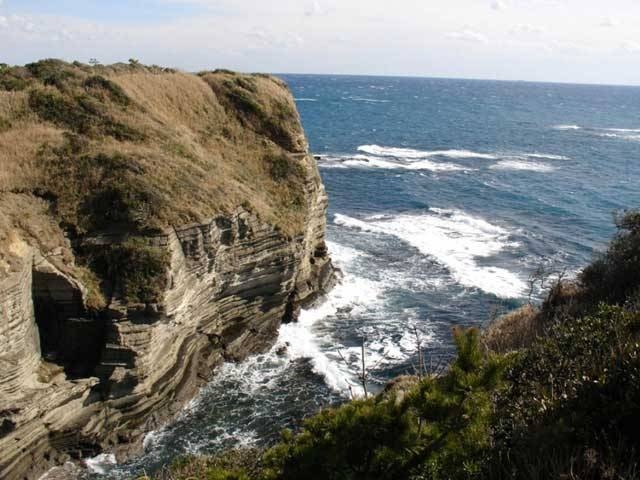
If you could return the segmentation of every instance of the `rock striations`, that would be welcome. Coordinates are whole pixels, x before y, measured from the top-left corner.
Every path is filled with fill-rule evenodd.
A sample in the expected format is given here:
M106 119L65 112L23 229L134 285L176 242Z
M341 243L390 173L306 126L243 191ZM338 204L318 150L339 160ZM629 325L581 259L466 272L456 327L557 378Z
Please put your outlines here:
M48 61L0 71L0 426L0 479L36 478L51 465L112 450L123 456L138 447L143 433L159 426L179 410L224 360L238 361L273 344L282 321L295 321L299 308L330 287L334 274L324 240L327 199L313 158L310 154L287 86L271 77L220 72L191 75L133 64L104 67Z

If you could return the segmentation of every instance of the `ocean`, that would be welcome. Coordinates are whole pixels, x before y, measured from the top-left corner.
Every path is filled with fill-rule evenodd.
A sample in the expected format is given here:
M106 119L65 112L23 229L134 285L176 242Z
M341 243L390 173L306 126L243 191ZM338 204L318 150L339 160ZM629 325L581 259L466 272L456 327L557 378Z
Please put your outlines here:
M303 312L298 323L283 326L274 350L239 364L227 364L173 423L146 436L144 454L125 464L115 466L113 456L104 455L90 461L90 477L115 479L152 471L184 454L211 453L235 446L264 446L276 441L283 427L296 428L305 416L363 393L359 377L363 342L369 392L378 392L391 377L416 370L419 349L431 369L446 363L452 354L451 329L456 326L483 326L494 316L541 296L540 284L531 285L530 277L542 268L546 277L573 276L603 248L614 232L613 213L640 205L640 88L440 79L345 76L280 75L290 84L329 197L327 240L334 262L342 271L341 283L318 305ZM276 351L288 344L285 355Z

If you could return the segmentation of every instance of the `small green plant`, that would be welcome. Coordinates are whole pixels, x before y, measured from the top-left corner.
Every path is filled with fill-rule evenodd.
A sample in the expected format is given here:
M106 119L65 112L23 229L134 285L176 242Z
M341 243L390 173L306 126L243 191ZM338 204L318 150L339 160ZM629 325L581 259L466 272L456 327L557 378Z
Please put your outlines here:
M265 157L265 161L271 178L277 182L283 182L296 178L300 179L303 175L302 168L296 161L282 152L281 154L270 154Z
M150 245L144 238L131 238L122 243L103 247L90 248L86 255L86 261L99 276L109 282L113 289L120 290L125 300L130 303L156 303L161 301L166 284L170 258L166 248Z
M0 133L2 133L8 130L12 127L12 125L10 121L2 117L0 117Z

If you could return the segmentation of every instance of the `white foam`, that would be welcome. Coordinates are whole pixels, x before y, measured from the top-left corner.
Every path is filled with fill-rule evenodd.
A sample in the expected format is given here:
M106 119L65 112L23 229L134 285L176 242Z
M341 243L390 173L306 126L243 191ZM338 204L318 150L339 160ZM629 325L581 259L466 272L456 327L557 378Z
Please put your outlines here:
M604 130L613 132L630 133L640 133L640 129L619 128L618 128L610 128L606 129L602 129Z
M317 102L318 100L319 99L311 98L295 98L295 101L300 102Z
M602 137L611 138L615 138L619 139L636 141L640 141L640 135L635 134L623 133L599 133L598 135Z
M366 168L389 169L422 170L437 172L466 171L471 169L457 164L444 162L436 162L426 159L408 162L379 157L371 155L359 155L340 157L325 157L321 158L321 166L328 168Z
M519 170L539 172L547 173L556 170L553 166L547 164L536 162L531 162L519 160L504 160L490 166L491 169L508 170Z
M390 103L390 100L378 99L369 98L363 97L356 97L353 96L349 97L342 97L343 100L349 100L362 102L371 103Z
M356 155L351 159L345 161L344 164L348 166L360 166L387 169L425 170L434 171L459 171L468 169L458 164L435 162L425 159L408 163L395 162L371 156Z
M430 209L430 213L419 215L400 215L388 218L365 221L339 214L335 215L334 223L343 226L381 234L392 235L412 245L422 253L434 258L448 269L457 282L468 287L475 287L503 298L516 298L521 296L525 290L525 284L517 275L503 268L479 265L476 260L493 256L506 249L516 247L517 244L509 240L509 233L505 229L459 211L452 210Z
M376 145L362 145L357 148L358 151L379 156L387 156L406 159L418 159L436 156L441 156L460 159L467 158L492 159L496 159L495 155L491 154L474 152L469 150L462 150L454 149L442 150L426 151L407 148L387 147Z
M560 130L580 130L584 129L589 134L607 138L618 138L623 140L640 141L640 129L630 128L605 128L591 127L585 128L575 125L559 125L552 128Z
M116 458L114 454L101 454L95 457L86 459L85 458L84 462L87 467L89 471L99 474L106 474L109 469L117 464Z
M343 279L327 296L326 300L317 307L302 311L297 322L283 325L280 330L278 344L288 344L287 355L290 359L309 358L313 367L313 371L324 378L327 385L335 391L348 395L350 390L357 394L360 390L359 381L355 373L342 360L337 353L334 339L324 339L315 333L313 327L317 322L337 314L341 308L349 308L351 314L362 313L373 304L379 302L382 292L382 285L378 282L356 276L345 271ZM328 242L332 257L337 266L342 266L361 255L356 250Z
M559 160L570 160L570 158L566 156L560 155L547 154L539 153L526 153L521 155L528 158L538 158L542 159Z
M558 130L579 130L583 127L581 127L577 125L557 125L552 127L552 128Z

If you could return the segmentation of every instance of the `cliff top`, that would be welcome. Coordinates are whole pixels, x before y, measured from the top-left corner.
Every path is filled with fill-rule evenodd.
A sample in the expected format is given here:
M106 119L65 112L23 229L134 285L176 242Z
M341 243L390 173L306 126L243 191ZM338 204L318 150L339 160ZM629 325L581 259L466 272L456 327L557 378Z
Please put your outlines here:
M304 177L301 163L295 154L305 153L307 146L293 99L285 84L277 78L259 74L247 75L224 71L189 74L170 69L142 66L135 61L109 66L92 66L55 60L45 60L23 66L11 67L0 64L0 198L14 205L9 193L43 199L49 203L56 218L70 234L81 235L116 229L141 232L156 231L205 219L219 213L228 213L241 205L290 235L298 233L304 220L300 206Z

